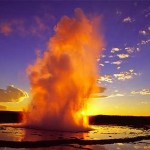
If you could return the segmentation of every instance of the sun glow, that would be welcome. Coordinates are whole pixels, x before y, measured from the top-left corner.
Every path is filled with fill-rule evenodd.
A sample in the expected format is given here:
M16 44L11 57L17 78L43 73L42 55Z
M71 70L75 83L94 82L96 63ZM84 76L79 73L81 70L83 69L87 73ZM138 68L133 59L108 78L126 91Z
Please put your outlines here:
M85 115L85 111L82 111L81 113L84 117Z

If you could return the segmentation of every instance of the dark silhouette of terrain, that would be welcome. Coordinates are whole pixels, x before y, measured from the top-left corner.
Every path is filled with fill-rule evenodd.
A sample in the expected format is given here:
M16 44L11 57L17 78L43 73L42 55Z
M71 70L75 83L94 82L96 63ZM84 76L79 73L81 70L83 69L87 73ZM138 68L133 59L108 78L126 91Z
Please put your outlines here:
M133 126L137 126L137 127L148 125L146 126L150 126L150 116L120 116L112 115L114 116L106 115L99 115L95 116L89 116L89 124L94 125L118 125L125 126L123 125ZM0 123L17 123L21 122L23 117L22 112L6 111L0 111Z
M145 126L149 126L150 124L150 116L117 116L113 115L115 116L102 115L99 115L95 116L89 116L89 123L92 125L113 125L128 126L134 126L138 127Z
M9 111L0 111L0 123L17 123L21 122L22 118L22 113L21 112Z

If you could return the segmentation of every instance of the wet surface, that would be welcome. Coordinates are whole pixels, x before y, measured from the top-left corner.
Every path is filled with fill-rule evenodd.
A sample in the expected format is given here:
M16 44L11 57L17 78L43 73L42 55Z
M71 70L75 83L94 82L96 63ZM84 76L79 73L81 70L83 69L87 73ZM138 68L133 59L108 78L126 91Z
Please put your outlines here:
M125 149L129 149L134 150L139 148L140 149L150 149L150 129L148 128L137 128L125 126L92 126L93 130L86 132L59 132L43 130L30 129L10 126L1 125L0 128L0 146L13 149L14 148L35 148L42 149L40 148L49 149L70 149L68 150L75 149L93 149L97 150L98 149L102 150Z

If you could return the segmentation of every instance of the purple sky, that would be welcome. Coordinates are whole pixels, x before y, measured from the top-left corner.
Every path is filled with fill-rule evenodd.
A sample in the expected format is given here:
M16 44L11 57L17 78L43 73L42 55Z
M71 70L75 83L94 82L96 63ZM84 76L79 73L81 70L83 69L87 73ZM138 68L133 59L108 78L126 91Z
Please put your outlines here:
M3 93L1 89L5 89L9 85L13 85L18 88L28 92L30 91L30 87L28 78L26 74L26 69L28 65L33 63L36 57L36 51L41 51L41 53L45 50L49 39L54 33L53 29L62 16L66 15L70 17L74 16L74 9L80 7L90 19L93 15L100 15L102 19L102 31L106 44L106 45L103 49L103 54L101 58L97 60L100 72L100 76L98 82L100 85L106 87L106 91L102 94L100 93L97 95L105 95L106 97L100 100L95 98L92 105L95 109L94 113L105 114L150 115L150 66L149 68L150 60L150 5L149 1L98 1L46 1L25 1L21 2L13 0L1 0L0 3L0 90L0 94ZM6 101L0 100L3 105L7 106Z

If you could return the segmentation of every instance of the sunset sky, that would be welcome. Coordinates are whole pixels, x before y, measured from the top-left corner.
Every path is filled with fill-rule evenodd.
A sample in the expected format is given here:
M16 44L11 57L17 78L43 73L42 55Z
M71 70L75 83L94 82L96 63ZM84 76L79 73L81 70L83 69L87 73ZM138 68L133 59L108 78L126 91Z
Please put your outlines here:
M73 18L75 8L81 8L89 18L96 15L101 17L101 25L100 29L103 35L105 43L103 50L102 56L96 60L98 64L99 72L98 84L101 86L106 88L103 93L98 93L95 97L90 100L89 105L90 105L89 114L93 115L96 114L119 115L150 115L150 37L150 4L148 0L142 1L117 1L99 0L83 1L41 1L35 2L34 0L30 1L25 1L20 2L16 0L1 0L0 3L0 110L22 110L28 102L30 98L30 86L28 77L26 71L28 65L33 63L38 53L42 53L47 47L48 40L54 33L54 28L62 16L66 15Z

